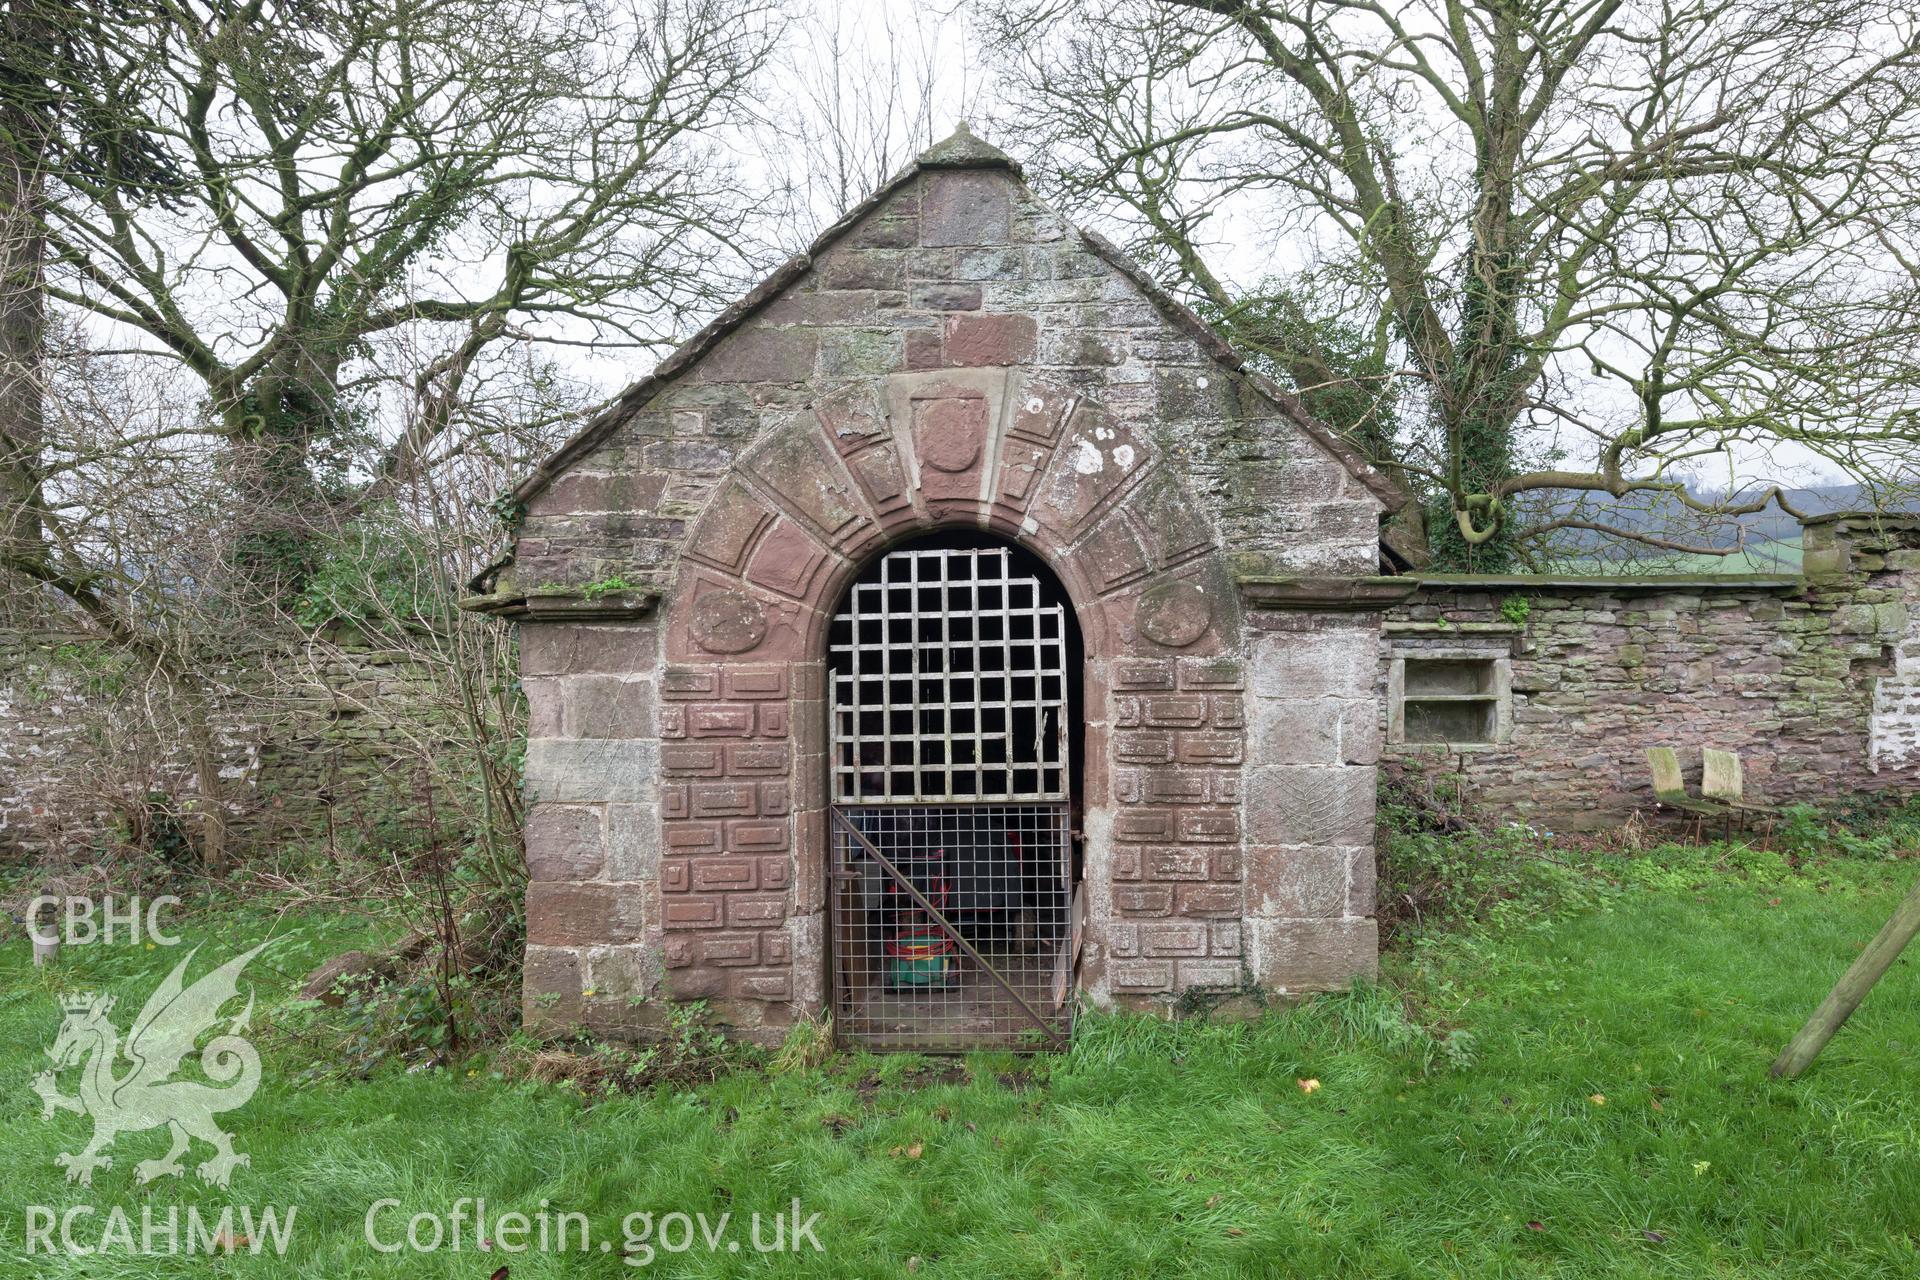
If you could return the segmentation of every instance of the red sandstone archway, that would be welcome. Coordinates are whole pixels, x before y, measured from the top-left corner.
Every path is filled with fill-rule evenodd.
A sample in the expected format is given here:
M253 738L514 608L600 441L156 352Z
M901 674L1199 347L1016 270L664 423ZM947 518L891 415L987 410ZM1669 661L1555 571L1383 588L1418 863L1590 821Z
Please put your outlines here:
M1063 1040L1070 1028L1079 924L1078 776L1083 755L1080 636L1067 591L1039 559L995 536L952 532L898 543L870 560L838 600L824 650L827 758L829 963L834 1023L842 1041L876 1049L949 1050Z

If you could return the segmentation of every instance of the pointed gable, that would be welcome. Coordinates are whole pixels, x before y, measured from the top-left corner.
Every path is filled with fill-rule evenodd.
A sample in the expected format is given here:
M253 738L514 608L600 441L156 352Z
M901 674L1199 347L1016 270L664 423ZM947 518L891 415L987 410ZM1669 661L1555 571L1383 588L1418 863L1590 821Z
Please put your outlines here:
M855 477L848 499L868 508L894 501L925 511L924 484L964 485L914 442L944 440L983 412L1018 415L979 387L944 397L900 388L931 375L977 384L987 371L1018 370L1021 387L1050 388L1049 410L1068 401L1131 437L1115 456L1154 460L1166 473L1148 487L1178 497L1224 550L1257 555L1265 568L1281 572L1366 573L1376 566L1379 516L1405 497L1286 393L1251 371L1221 337L1106 240L1071 226L1031 193L1016 161L963 129L920 157L684 344L535 470L511 495L525 513L512 580L520 590L557 589L600 581L663 583L686 552L689 524L726 492L737 464L770 485L781 471L823 485L807 463L813 446L764 443L842 402L901 397L912 475L884 473L885 453L842 452L830 475ZM1105 466L1086 477L1066 469L1073 486L1123 474ZM1074 448L1098 450L1099 436L1086 436Z

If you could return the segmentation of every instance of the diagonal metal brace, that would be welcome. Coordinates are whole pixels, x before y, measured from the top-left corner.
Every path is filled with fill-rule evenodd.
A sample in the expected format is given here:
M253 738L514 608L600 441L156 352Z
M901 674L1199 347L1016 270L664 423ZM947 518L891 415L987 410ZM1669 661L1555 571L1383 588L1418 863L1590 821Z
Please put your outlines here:
M846 816L838 806L831 806L832 820L906 890L915 902L962 951L967 956L984 970L1047 1036L1055 1048L1064 1050L1068 1046L1055 1027L1023 998L999 971L985 959L977 949L965 939L911 879L871 842Z

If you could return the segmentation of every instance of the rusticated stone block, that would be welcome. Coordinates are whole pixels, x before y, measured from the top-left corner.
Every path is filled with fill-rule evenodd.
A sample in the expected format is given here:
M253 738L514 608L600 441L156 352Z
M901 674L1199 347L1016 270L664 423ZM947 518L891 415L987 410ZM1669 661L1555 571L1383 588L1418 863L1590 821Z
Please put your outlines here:
M1183 884L1176 887L1176 914L1189 918L1240 917L1243 907L1243 896L1239 885L1219 883Z
M734 927L770 927L782 923L787 913L786 899L784 894L737 894L726 894L726 916L728 924Z
M765 1000L771 1004L785 1004L793 999L793 976L784 969L755 969L755 971L733 975L733 993L740 1000Z
M1241 764L1243 752L1242 740L1238 734L1187 732L1179 734L1177 756L1182 763L1211 766L1228 766Z
M1143 874L1146 879L1157 881L1207 880L1209 875L1209 854L1207 850L1175 847L1156 847L1147 849L1143 856Z
M729 967L758 965L760 961L760 934L750 931L708 933L700 937L697 944L700 963Z
M1109 967L1110 982L1115 991L1124 994L1164 993L1171 991L1173 982L1173 963L1163 960L1118 960Z
M716 744L669 742L662 745L659 754L663 776L673 778L721 777L725 772L725 758L721 748Z
M1238 813L1230 809L1188 809L1180 812L1178 822L1179 838L1185 841L1200 843L1228 842L1239 839L1240 826ZM1166 837L1147 837L1159 840Z
M1142 720L1147 726L1190 728L1206 723L1208 705L1207 699L1199 697L1159 695L1142 699Z
M1173 811L1159 809L1131 808L1122 811L1115 816L1115 839L1128 842L1147 842L1172 840L1175 828Z
M1140 925L1140 943L1142 954L1148 957L1164 957L1205 956L1208 948L1206 926L1198 923L1155 923Z
M1189 959L1178 962L1179 989L1186 991L1220 992L1236 990L1244 984L1245 972L1240 964Z
M1113 889L1113 901L1116 910L1128 916L1165 916L1173 910L1174 890L1170 885L1116 884Z
M752 816L758 812L758 789L751 783L695 784L691 789L691 813L693 817L705 819Z
M725 923L724 894L682 895L677 894L662 900L663 927L668 930L691 929L717 929Z
M1113 758L1128 764L1168 764L1174 759L1174 740L1171 734L1163 732L1123 732L1115 735L1113 743Z
M1113 667L1113 684L1115 689L1147 691L1172 691L1176 686L1175 666L1166 660L1128 660L1115 663Z

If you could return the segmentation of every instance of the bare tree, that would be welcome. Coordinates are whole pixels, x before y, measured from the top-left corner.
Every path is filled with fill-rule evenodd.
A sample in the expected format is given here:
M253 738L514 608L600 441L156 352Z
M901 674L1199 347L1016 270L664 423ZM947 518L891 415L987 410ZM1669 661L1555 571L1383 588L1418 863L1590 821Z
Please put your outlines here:
M1776 485L1743 481L1803 458L1865 480L1912 479L1920 382L1920 34L1907 6L1847 0L1309 0L1130 0L1095 11L1051 0L1000 0L987 20L1026 155L1066 200L1120 217L1169 278L1303 391L1348 390L1348 431L1377 458L1438 500L1434 545L1453 561L1494 569L1527 542L1580 523L1630 537L1637 531L1567 512L1566 492L1660 499L1722 518L1785 501ZM1236 215L1291 272L1236 283L1222 267L1223 222ZM1741 480L1713 499L1688 483L1711 464Z
M825 0L792 27L779 57L783 90L777 122L768 134L780 140L787 182L800 209L783 231L793 250L877 188L917 154L942 137L967 113L972 97L958 40L964 35L917 4Z
M473 453L492 464L526 465L526 440L580 410L583 400L540 354L590 344L601 357L665 345L750 273L740 239L757 203L730 159L751 87L775 46L781 15L761 0L423 0L392 5L260 0L0 0L0 382L0 579L55 593L168 693L170 716L196 745L203 852L216 867L224 858L226 812L214 711L225 695L221 638L240 631L290 647L303 633L287 621L358 513L390 509L432 472ZM507 432L499 409L533 418Z
M398 332L435 353L405 392L427 408L387 443L375 477L406 475L443 432L463 381L489 347L512 338L648 347L671 340L687 311L708 308L734 285L732 244L752 206L719 145L774 42L777 16L758 0L644 0L542 4L521 0L426 0L383 6L343 0L137 0L132 5L48 4L62 56L41 60L33 89L86 127L54 130L43 148L43 192L32 227L47 250L46 290L56 303L89 315L128 346L177 363L198 378L247 510L262 517L236 544L269 594L286 591L312 570L312 524L367 478L343 473L334 452L342 436L368 427L392 392L367 360L372 343ZM140 155L118 139L154 139L170 165L170 182L128 168Z

